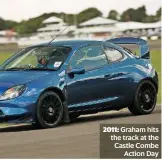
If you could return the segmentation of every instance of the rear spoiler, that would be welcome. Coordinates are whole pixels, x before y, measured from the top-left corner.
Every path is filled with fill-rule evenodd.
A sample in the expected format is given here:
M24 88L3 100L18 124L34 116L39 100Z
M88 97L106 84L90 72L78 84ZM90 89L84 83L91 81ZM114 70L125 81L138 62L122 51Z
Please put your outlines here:
M139 46L140 50L140 58L149 59L150 57L150 53L149 46L147 42L147 41L144 40L139 38L127 37L122 37L120 38L116 38L108 40L105 42L110 42L116 44L135 44Z

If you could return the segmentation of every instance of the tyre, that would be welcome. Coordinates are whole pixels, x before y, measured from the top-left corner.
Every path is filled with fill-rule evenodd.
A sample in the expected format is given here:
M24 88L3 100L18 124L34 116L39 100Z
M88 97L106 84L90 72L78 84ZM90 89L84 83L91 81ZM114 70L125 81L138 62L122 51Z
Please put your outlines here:
M59 96L55 93L51 91L46 91L48 92L43 93L40 97L37 104L36 113L36 120L34 124L33 123L34 127L39 128L43 128L43 129L47 128L51 128L55 127L59 125L63 117L63 105L61 100Z
M133 104L130 106L128 108L131 113L135 115L139 115L150 114L154 109L156 104L157 98L157 91L154 84L150 81L149 80L145 80L141 82L138 86L136 92L134 96Z

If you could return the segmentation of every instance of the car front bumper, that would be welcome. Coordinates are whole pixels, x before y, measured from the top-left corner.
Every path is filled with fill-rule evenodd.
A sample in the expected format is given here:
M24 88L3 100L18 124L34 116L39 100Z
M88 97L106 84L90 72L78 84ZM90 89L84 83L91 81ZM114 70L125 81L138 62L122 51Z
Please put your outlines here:
M35 99L31 97L32 98L27 97L29 98L21 97L20 97L13 99L4 101L0 101L0 123L4 122L13 123L29 123L34 121L36 101Z

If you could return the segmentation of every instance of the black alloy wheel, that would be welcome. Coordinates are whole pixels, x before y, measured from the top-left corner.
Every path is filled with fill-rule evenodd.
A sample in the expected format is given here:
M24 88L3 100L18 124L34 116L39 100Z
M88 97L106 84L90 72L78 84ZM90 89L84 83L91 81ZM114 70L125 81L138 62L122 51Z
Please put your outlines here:
M41 97L40 97L37 105L36 116L36 123L35 123L38 128L51 128L55 127L60 124L61 121L63 117L63 105L61 100L59 96L55 93L51 91L48 91L41 95Z
M152 82L148 80L143 80L145 81L142 81L139 85L135 94L134 101L133 100L133 105L132 105L129 107L128 107L131 113L135 114L136 115L148 114L152 112L154 109L156 104L157 98L157 92L155 86Z

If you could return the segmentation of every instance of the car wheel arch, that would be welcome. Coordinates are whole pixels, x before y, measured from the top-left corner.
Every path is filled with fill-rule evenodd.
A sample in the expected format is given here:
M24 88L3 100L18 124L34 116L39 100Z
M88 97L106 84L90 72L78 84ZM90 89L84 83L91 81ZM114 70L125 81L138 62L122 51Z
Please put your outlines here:
M138 95L136 95L140 89L138 88L147 83L152 84L152 85L155 90L154 90L156 95L157 93L156 93L158 90L158 85L154 80L154 79L150 77L147 77L145 78L140 81L139 82L137 86L136 91L134 95L134 98L131 105L129 106L128 107L128 108L132 114L136 115L147 114L151 113L153 111L156 105L157 95L156 96L155 94L154 105L151 111L151 112L145 113L141 113L139 110L138 112L138 107L136 106L139 106L135 103L137 103L137 98L136 100L137 96Z
M50 87L48 88L47 88L41 92L40 96L39 97L41 97L41 95L45 93L46 92L51 91L56 93L60 98L62 102L62 103L66 101L65 95L63 93L59 88L54 87Z
M152 82L155 87L157 92L158 92L158 84L150 77L149 77L142 79L139 83L139 84L143 82L144 81L148 81Z
M133 94L132 99L134 97L137 89L139 85L140 84L144 81L151 81L149 82L153 83L153 84L155 87L158 94L158 84L156 84L156 83L151 77L147 77L145 78L144 78L139 81L138 82L136 85L137 86L133 89L135 89ZM133 99L132 100L133 102Z
M67 105L66 104L66 100L65 96L62 91L58 88L54 87L50 87L48 88L47 88L40 93L42 94L40 94L36 103L36 107L37 106L40 98L44 93L51 91L57 94L62 102L64 108L63 113L63 121L66 123L70 122L69 118L69 114ZM34 123L36 119L36 115L33 115L33 121ZM37 107L34 109L37 110Z

